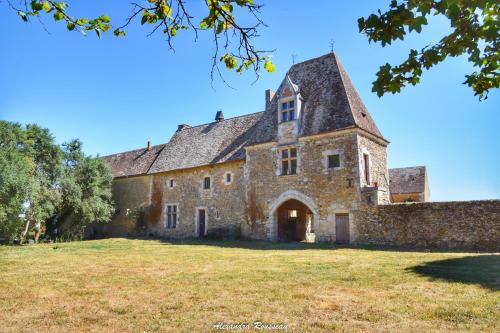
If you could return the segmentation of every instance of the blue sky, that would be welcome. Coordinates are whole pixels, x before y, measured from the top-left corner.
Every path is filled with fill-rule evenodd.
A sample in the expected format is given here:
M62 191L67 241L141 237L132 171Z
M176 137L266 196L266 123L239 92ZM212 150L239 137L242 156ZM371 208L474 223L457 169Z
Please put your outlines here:
M255 42L260 49L276 49L272 57L277 67L275 74L262 73L260 80L252 85L254 78L250 73L241 76L225 72L226 78L235 89L230 89L217 80L212 88L210 80L210 65L213 48L210 36L204 34L195 44L191 33L181 33L175 43L176 53L169 51L161 33L147 38L148 29L136 23L129 30L126 38L118 39L107 33L100 41L93 35L86 37L66 31L62 24L54 24L48 17L44 21L50 35L34 20L32 24L25 24L8 8L6 2L0 2L0 118L23 123L36 123L51 129L58 142L80 137L87 153L104 155L145 146L148 139L155 144L167 142L179 123L198 124L212 121L217 110L224 110L225 118L263 110L265 89L278 87L292 61L292 53L298 62L327 53L333 38L337 53L384 136L389 139L389 167L424 165L428 167L431 189L431 199L438 201L495 198L500 198L500 130L500 95L498 90L491 93L488 100L480 103L470 89L462 84L465 75L473 70L464 57L450 59L424 74L420 86L406 88L401 94L378 98L370 89L379 66L387 62L394 64L403 60L411 47L419 49L438 39L450 29L446 21L435 17L421 35L412 35L406 40L385 48L368 42L358 31L356 20L388 5L389 0L379 2L318 0L313 2L260 0L265 4L261 17L269 26L261 30L261 37ZM127 2L73 1L70 10L82 15L95 16L107 12L115 22L121 23L131 8ZM202 1L189 0L198 18L203 14Z

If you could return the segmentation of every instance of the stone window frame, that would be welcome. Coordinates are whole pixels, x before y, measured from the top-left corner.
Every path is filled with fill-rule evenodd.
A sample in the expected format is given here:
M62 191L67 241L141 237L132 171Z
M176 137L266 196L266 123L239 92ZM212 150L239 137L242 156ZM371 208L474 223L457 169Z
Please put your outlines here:
M327 150L322 152L323 158L323 166L325 170L325 171L329 171L340 170L344 168L344 151L341 147L337 149L333 149ZM332 155L339 155L340 163L339 167L329 168L328 157Z
M211 192L213 189L214 184L213 179L213 177L211 175L205 174L202 179L201 183L201 187L202 191L207 192ZM209 184L210 185L209 188L205 188L205 179L208 178L210 179Z
M299 174L300 173L299 162L299 150L300 152L298 145L288 145L286 146L282 146L278 147L277 151L278 155L278 175L281 176L295 176ZM288 150L288 157L285 159L289 162L288 165L289 170L291 171L291 160L296 160L295 173L288 173L284 174L283 171L283 161L284 163L283 152L284 150ZM295 149L296 153L296 157L291 157L291 149Z
M292 94L292 96L285 97L279 99L279 123L284 123L289 122L296 121L298 117L297 110L297 105L296 96ZM293 108L289 108L283 109L283 104L287 103L287 105L291 102L293 102ZM289 119L289 116L292 111L294 116L293 119ZM287 113L287 120L283 120L283 115Z
M178 226L180 221L180 212L179 203L166 203L164 207L164 229L167 230L177 229ZM173 227L168 227L168 207L175 207L175 217L176 215L175 222L175 226Z
M170 190L175 188L177 184L176 183L175 179L173 178L168 178L167 181L167 189L169 189Z
M233 183L234 181L234 173L231 171L226 171L224 174L223 178L223 182L225 185L229 185ZM227 179L227 175L230 175L231 180L228 183Z
M370 186L371 183L373 179L372 172L373 163L372 162L372 158L371 154L367 148L363 147L361 150L360 159L360 176L363 183L365 183L365 186ZM368 156L368 174L366 174L365 165L365 155Z

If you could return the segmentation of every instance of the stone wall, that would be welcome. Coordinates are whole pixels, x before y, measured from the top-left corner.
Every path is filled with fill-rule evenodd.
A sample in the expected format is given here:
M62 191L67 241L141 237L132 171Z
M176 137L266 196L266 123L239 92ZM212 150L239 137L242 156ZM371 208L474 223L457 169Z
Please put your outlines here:
M358 135L358 141L359 169L359 174L361 187L375 187L377 192L376 199L377 197L377 203L382 204L390 203L389 189L387 161L387 147L364 136ZM369 178L370 182L366 183L365 175L363 155L368 153L369 157L369 172L370 176ZM366 198L364 198L363 202L366 202Z
M144 230L146 219L144 208L149 206L150 195L151 191L151 176L139 176L131 178L123 178L115 179L113 183L113 199L115 203L116 211L110 223L102 224L94 224L87 232L90 237L108 237L139 236Z
M328 241L334 238L335 232L335 213L349 213L356 209L360 200L358 168L357 138L358 134L353 131L341 134L329 135L306 138L300 138L297 144L298 156L298 175L280 175L280 147L273 143L250 147L246 148L245 178L247 186L247 201L256 218L249 218L249 223L243 225L242 230L244 235L251 238L277 240L277 208L288 199L295 199L301 201L314 213L313 222L317 241ZM341 168L327 169L325 152L339 153L341 157Z
M152 207L159 207L158 215L150 217L148 231L154 235L169 238L197 237L197 209L205 209L207 213L208 236L225 237L237 236L241 225L244 221L245 209L243 175L243 161L234 162L201 167L191 169L175 171L154 175ZM176 229L169 229L165 228L166 216L166 211L165 207L170 204L178 204L178 220ZM211 187L207 190L203 189L203 181L205 177L211 177ZM231 173L231 183L226 183L226 173ZM170 189L170 180L174 181L174 187Z
M358 236L355 242L359 244L373 244L394 246L449 249L472 250L500 251L500 200L486 200L484 201L445 202L436 202L365 206L361 209L354 213L354 222L357 228Z
M90 237L109 236L152 236L168 238L185 238L197 236L197 209L203 209L207 212L206 219L208 231L206 236L227 237L235 237L239 236L241 226L245 220L245 199L243 177L243 161L233 162L144 176L115 179L113 186L113 197L117 211L110 223L101 225L94 225L89 232ZM166 212L167 205L177 205L177 221L176 228L166 228L167 219ZM211 177L211 185L209 190L203 189L203 182L205 177ZM231 173L231 183L226 182L226 173ZM174 186L170 187L171 179Z

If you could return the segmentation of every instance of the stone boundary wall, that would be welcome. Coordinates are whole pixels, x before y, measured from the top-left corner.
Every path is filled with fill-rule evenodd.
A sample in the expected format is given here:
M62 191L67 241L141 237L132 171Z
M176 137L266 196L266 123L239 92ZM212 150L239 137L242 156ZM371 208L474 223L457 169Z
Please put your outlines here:
M357 232L356 244L371 244L410 247L463 250L475 250L500 252L500 200L486 200L482 201L440 202L413 203L366 206L355 212L354 216Z

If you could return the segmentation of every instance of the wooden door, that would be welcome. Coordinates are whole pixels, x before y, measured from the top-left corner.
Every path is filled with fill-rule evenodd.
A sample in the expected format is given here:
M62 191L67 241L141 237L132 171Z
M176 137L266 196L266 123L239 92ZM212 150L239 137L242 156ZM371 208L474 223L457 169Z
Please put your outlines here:
M340 244L348 244L350 239L349 238L349 215L347 214L336 214L335 216L336 234L336 242Z
M199 211L198 209L198 237L202 238L205 237L206 231L205 211L204 209L200 209Z

